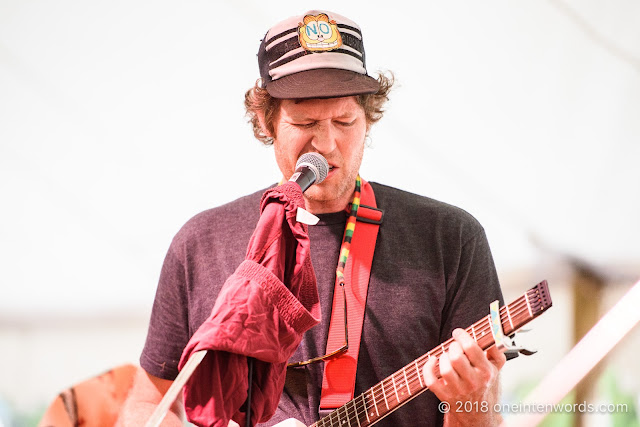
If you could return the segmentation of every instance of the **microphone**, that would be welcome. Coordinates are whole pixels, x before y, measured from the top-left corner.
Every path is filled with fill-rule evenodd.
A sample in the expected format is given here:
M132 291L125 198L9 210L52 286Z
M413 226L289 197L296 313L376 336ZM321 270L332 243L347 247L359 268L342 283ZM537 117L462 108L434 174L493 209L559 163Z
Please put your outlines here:
M309 152L300 156L296 164L296 169L289 181L294 182L299 185L303 193L312 185L320 183L325 179L329 171L329 166L327 160L320 154L313 152Z

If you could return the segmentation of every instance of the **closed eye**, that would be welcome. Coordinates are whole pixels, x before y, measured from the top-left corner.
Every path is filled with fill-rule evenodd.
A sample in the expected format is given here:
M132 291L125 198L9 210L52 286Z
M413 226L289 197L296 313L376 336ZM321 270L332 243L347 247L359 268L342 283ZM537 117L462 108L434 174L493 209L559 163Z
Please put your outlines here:
M310 128L314 126L316 122L306 122L302 123L292 123L294 126L300 128L305 129Z
M349 121L336 121L337 124L341 126L348 127L354 125L356 121L356 119Z

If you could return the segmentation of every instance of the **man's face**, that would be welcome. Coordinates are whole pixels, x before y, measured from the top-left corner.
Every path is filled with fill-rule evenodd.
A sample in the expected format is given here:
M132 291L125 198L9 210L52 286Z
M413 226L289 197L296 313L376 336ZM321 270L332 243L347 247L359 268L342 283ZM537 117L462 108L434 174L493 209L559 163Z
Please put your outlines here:
M328 176L322 183L311 186L305 193L306 209L313 213L321 213L336 212L344 209L351 200L356 178L361 164L367 127L364 111L353 96L344 98L314 99L299 101L283 100L274 122L274 149L277 163L285 179L289 179L294 172L297 160L303 153L316 152L326 157L330 167Z

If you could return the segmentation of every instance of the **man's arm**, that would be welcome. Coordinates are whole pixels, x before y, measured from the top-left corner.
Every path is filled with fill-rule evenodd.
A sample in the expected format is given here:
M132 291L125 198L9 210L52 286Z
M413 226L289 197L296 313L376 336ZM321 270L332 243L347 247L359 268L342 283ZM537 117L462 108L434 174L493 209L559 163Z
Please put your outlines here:
M173 382L173 381L162 379L149 374L141 368L137 373L131 390L122 410L117 426L122 427L135 426L137 427L144 426L159 403ZM180 395L173 404L170 410L163 421L162 426L183 426L183 411L182 398Z
M454 340L449 347L449 351L443 354L439 359L439 370L436 366L436 358L431 358L425 366L423 372L425 383L428 387L442 402L446 402L448 406L441 407L442 412L446 412L444 426L498 426L502 420L501 414L493 411L494 405L499 402L499 371L506 361L505 355L494 346L485 353L467 332L461 329L457 329L452 333Z

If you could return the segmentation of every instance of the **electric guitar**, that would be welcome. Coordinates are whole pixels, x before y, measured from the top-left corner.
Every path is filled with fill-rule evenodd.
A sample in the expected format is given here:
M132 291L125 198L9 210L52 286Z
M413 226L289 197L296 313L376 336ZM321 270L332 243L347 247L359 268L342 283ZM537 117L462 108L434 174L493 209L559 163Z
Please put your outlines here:
M313 424L308 427L328 427L333 426L364 427L373 425L400 407L427 390L422 374L423 367L431 357L438 357L448 350L449 346L454 340L451 338L383 380ZM550 308L552 304L546 280L536 285L510 304L499 308L499 318L504 336L512 336L515 332ZM492 326L492 317L489 315L465 329L482 349L486 350L497 343L495 338ZM279 423L275 427L297 427L305 425L296 420L290 419Z

